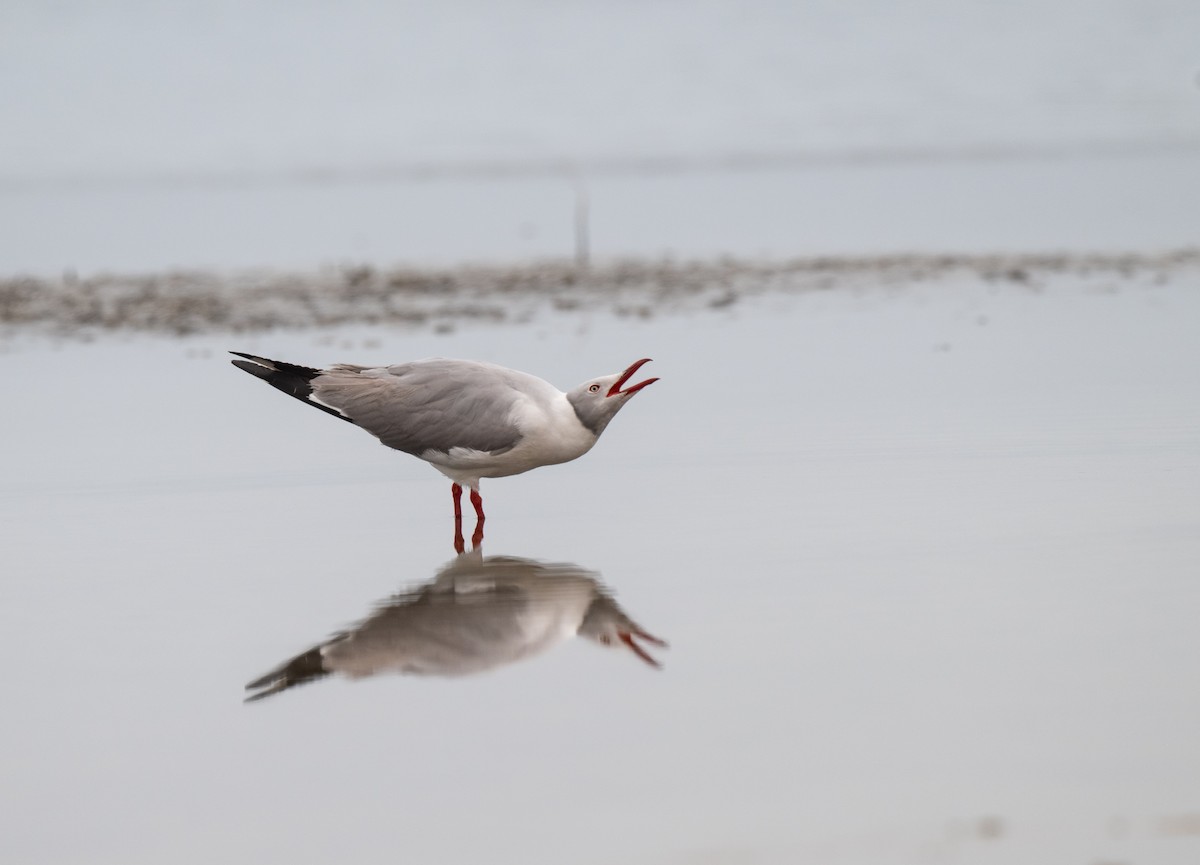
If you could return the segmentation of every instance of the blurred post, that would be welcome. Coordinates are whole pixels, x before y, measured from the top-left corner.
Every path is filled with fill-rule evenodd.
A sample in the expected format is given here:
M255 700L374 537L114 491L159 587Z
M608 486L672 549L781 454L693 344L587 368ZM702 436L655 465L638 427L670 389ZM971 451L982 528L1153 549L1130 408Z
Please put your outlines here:
M574 182L575 198L574 223L575 233L575 264L578 269L586 269L589 265L590 250L589 245L589 204L586 186L581 177L576 177Z

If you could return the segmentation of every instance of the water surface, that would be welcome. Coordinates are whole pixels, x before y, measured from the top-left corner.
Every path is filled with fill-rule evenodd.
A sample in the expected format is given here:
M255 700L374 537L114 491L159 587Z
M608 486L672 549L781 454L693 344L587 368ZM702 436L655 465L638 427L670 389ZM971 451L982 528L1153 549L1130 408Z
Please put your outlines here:
M7 342L0 398L10 409L0 461L0 536L5 556L0 618L11 647L3 746L5 847L21 862L395 861L456 862L1194 862L1200 705L1194 686L1200 533L1199 295L1190 284L1025 287L967 280L954 284L760 298L714 312L641 321L566 314L523 326L467 327L445 334L356 329L180 339L114 337L87 344L28 338ZM582 460L486 484L487 553L574 564L601 575L627 611L671 645L660 671L582 640L477 677L333 679L243 706L244 683L364 615L373 601L427 580L453 555L448 483L427 466L265 388L225 363L229 347L309 364L392 361L435 354L484 358L539 373L563 387L647 355L660 382L637 397Z

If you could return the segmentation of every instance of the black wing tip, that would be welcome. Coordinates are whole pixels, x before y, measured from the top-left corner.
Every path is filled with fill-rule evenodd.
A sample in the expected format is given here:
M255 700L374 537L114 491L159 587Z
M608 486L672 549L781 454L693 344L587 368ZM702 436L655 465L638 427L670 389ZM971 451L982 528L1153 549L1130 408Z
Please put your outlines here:
M272 368L276 362L266 358L242 352L234 351L229 351L230 354L244 360L233 360L232 363L237 364L242 364L249 362L268 368Z
M310 379L320 374L321 370L287 362L272 359L247 353L229 350L229 353L244 360L234 360L230 362L244 369L247 363L258 366L269 372L285 375L287 374L298 375L306 379Z
M232 360L232 364L243 371L269 381L272 371L256 363L243 360Z
M280 692L324 678L330 674L324 666L320 646L297 656L281 666L247 684L245 690L254 692L247 695L243 702L248 704L259 701Z
M310 398L313 392L311 381L322 374L321 370L260 357L241 352L229 351L240 359L230 361L234 366L261 379L281 391L311 406L348 422L355 423L352 419L338 410Z
M241 359L231 359L231 364L242 370L268 381L278 371L273 361L268 359L242 352L230 351L229 353Z

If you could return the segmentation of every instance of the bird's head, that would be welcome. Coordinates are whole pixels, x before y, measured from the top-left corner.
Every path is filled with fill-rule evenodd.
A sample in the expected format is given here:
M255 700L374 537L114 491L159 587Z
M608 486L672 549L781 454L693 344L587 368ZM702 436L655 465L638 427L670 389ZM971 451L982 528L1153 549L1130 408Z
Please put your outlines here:
M578 635L587 638L607 647L625 646L646 663L656 668L662 667L660 663L647 653L635 640L641 640L658 647L668 647L666 642L648 633L626 615L611 597L602 594L597 596L589 608L578 630Z
M596 435L600 435L614 416L634 394L659 379L651 378L630 386L626 386L630 378L645 364L651 361L648 357L634 362L621 373L593 379L583 383L568 392L567 397L581 422Z

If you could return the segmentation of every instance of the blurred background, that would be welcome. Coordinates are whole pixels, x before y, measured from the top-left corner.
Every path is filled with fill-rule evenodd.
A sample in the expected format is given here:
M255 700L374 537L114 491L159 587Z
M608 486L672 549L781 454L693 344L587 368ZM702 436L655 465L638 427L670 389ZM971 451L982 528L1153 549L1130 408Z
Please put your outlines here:
M1162 248L1192 243L1200 228L1200 63L1193 34L1200 31L1200 7L1186 0L1058 0L754 3L352 3L6 3L1 11L0 272L43 275L185 268L310 267L346 263L433 265L573 257L578 205L587 203L589 252L596 258L730 255L760 257L891 252Z
M5 2L0 7L0 629L8 647L0 743L0 839L19 863L614 863L690 865L1193 865L1200 860L1200 399L1200 4L1192 0L807 0L803 2ZM231 348L306 365L390 363L433 355L485 359L538 374L563 389L649 356L647 387L582 460L485 483L488 555L514 555L594 572L632 618L668 642L661 671L579 639L523 663L457 681L384 675L356 683L337 676L244 707L244 684L435 575L453 556L449 490L432 469L277 393L225 363Z

